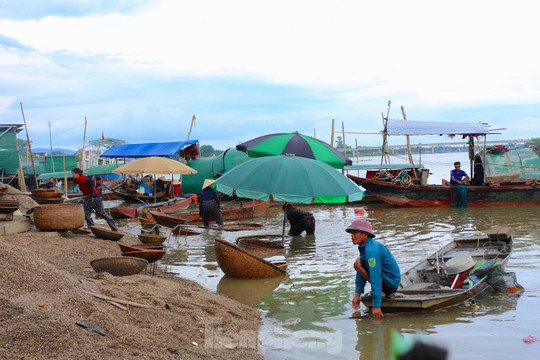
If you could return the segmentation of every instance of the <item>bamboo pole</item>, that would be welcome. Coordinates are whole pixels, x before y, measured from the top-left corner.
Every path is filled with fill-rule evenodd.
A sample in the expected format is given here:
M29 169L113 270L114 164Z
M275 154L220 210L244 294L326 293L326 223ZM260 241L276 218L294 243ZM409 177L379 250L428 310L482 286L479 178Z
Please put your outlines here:
M345 135L344 124L344 122L342 122L342 132L343 144L343 148L344 156L347 156L346 153Z
M35 183L36 189L39 189L35 165L32 152L31 149L31 145L27 128L27 125L23 108L23 106L22 102L20 102L20 106L24 123L27 139L28 150L29 150L31 161L33 170Z
M189 140L191 135L192 129L195 126L196 116L197 115L193 115L192 118L190 128L187 136L187 140Z
M55 172L55 167L53 153L52 137L51 128L51 123L49 120L48 125L49 129L50 145L50 150L52 166L52 171Z
M331 133L330 144L333 148L334 138L334 133L335 123L335 119L332 119L331 126Z
M66 164L65 157L65 152L62 153L63 157L63 161L64 179L64 194L67 198L68 195L67 180Z
M413 164L413 160L411 151L410 136L408 135L406 135L406 140L407 150L409 162L411 164ZM401 106L401 110L403 117L404 120L407 121L406 112L405 114L404 106Z
M87 122L87 118L85 115L85 123L83 139L82 153L81 168L83 171L84 173L85 169L85 144L86 138Z

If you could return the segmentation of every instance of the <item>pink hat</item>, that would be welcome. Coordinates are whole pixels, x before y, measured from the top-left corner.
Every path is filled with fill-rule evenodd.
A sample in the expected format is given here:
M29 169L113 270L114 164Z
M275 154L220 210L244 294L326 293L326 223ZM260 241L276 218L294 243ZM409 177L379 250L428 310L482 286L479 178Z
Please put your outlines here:
M357 219L352 222L345 230L347 232L357 231L361 231L365 232L369 234L370 234L374 239L375 235L373 231L371 223L369 221L361 219Z

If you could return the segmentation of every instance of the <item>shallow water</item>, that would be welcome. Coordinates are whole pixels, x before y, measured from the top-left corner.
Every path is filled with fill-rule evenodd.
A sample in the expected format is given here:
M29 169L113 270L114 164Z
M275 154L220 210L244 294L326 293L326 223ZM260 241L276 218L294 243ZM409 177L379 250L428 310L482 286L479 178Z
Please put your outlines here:
M539 207L489 207L418 209L401 209L378 204L364 206L377 234L377 239L385 243L394 254L403 271L450 240L452 236L477 233L496 225L509 225L514 232L515 250L506 270L516 272L518 280L527 290L521 297L500 296L478 297L476 307L465 304L434 313L405 315L388 315L381 322L370 318L350 319L355 313L350 305L354 289L354 273L352 263L358 253L344 229L356 217L353 205L321 206L309 206L317 220L316 236L286 237L287 277L259 280L238 280L225 277L216 263L213 247L214 239L219 238L234 242L237 237L252 234L277 234L281 232L282 214L278 208L273 208L267 217L258 219L266 225L263 231L222 232L214 230L205 230L201 236L170 239L166 266L169 271L196 281L211 290L220 292L260 309L265 316L260 333L265 354L268 359L296 359L300 357L312 359L343 358L386 359L389 355L391 329L395 329L407 336L413 336L418 330L426 334L427 339L451 349L451 359L494 359L518 354L527 358L536 358L539 343L527 345L521 340L530 334L539 338L537 305L540 288L538 256L540 252Z
M419 332L424 333L427 340L450 349L450 359L538 358L540 342L527 345L521 340L530 334L540 340L538 301L540 294L539 262L540 248L540 207L396 208L382 204L306 206L316 216L317 228L314 236L286 237L286 255L271 258L277 260L285 258L288 264L287 276L281 278L254 280L241 280L225 277L216 262L214 251L214 239L219 238L233 242L239 237L254 234L281 234L283 215L279 207L271 207L266 217L257 220L265 225L264 230L233 232L205 230L198 236L171 238L167 241L169 255L160 263L169 271L198 282L212 291L217 291L260 309L265 316L259 335L262 341L262 348L267 359L352 359L389 359L391 329L395 329L409 338ZM361 206L367 210L366 218L372 222L378 240L387 245L397 259L402 272L449 241L452 237L478 233L497 225L509 226L513 230L515 247L506 271L516 272L519 283L527 290L521 297L501 296L478 296L476 306L464 304L432 313L387 315L383 320L350 318L356 314L350 305L354 290L354 271L351 265L359 253L344 230L356 217L354 209ZM250 340L242 342L241 334L230 334L239 337L240 344L251 346ZM138 228L132 225L135 234Z

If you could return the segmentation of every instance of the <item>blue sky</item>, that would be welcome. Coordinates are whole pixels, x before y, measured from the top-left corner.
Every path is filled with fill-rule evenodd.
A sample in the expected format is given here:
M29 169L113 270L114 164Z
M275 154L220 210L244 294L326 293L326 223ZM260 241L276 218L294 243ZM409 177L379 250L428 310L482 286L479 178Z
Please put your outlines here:
M186 139L193 114L198 118L190 138L222 150L266 133L297 131L330 142L331 120L335 119L337 137L344 123L345 131L374 133L382 130L381 113L386 114L388 100L392 101L390 117L401 118L400 106L404 106L409 120L487 122L494 128L507 128L489 139L503 139L540 137L540 54L535 45L540 29L533 1L456 1L449 3L429 1L244 1L122 0L12 1L0 0L0 123L22 123L20 102L24 107L29 133L35 147L49 147L49 121L54 147L77 149L83 143L84 117L88 119L87 140L100 138L102 132L108 137L124 139L131 143ZM348 145L381 145L380 135L345 135ZM446 138L417 139L422 142L454 142ZM390 144L403 144L405 139L392 137Z

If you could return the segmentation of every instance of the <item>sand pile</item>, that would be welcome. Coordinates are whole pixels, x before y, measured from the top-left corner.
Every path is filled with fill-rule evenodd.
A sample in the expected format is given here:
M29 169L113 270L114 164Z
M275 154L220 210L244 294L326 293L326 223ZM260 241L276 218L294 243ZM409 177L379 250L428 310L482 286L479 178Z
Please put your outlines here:
M197 284L168 274L159 273L154 276L143 274L124 277L115 277L106 273L96 274L89 264L91 259L120 255L117 243L97 239L90 235L63 234L32 231L27 233L0 237L0 287L0 359L27 359L97 359L120 358L156 359L256 359L261 357L257 350L257 332L260 319L258 311L233 300L207 291ZM136 243L136 237L128 235L121 242Z

